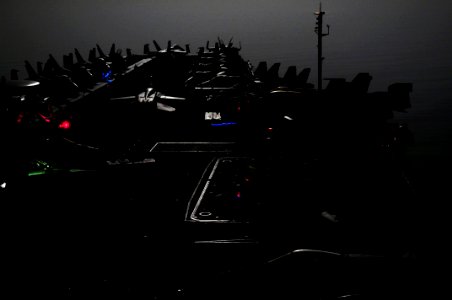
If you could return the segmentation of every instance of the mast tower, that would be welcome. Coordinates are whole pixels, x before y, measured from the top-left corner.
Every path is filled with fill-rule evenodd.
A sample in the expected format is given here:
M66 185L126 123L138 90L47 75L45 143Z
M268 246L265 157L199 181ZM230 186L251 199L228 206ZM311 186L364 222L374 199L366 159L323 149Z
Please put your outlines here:
M320 11L313 13L317 16L316 18L316 22L315 33L317 34L318 42L317 46L318 50L318 91L322 91L322 65L324 58L322 54L322 38L325 36L329 35L329 30L330 26L326 24L327 28L327 33L323 33L323 16L326 12L322 11L322 6L320 1L319 10Z

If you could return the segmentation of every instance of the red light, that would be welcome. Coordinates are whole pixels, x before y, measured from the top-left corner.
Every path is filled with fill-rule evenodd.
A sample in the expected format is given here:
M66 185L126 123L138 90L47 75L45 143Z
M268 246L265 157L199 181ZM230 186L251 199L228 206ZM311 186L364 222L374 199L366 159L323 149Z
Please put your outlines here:
M50 123L51 121L49 118L40 113L37 114L45 121L45 122Z
M71 123L67 120L65 120L61 122L58 127L62 129L69 129L71 127Z
M22 112L21 111L17 117L16 122L18 124L22 123L22 120L24 116L24 113Z
M268 132L272 132L273 130L273 128L272 127L268 127L267 130Z

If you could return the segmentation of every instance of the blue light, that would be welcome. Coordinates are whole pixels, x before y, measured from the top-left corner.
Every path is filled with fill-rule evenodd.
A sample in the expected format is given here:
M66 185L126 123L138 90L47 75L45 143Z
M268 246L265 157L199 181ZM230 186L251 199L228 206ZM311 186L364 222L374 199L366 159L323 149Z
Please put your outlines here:
M108 70L108 71L104 73L103 71L102 75L102 79L107 82L110 83L114 80L111 78L112 74L112 70Z
M216 127L225 126L235 125L238 123L236 122L224 122L220 123L213 123L210 125Z

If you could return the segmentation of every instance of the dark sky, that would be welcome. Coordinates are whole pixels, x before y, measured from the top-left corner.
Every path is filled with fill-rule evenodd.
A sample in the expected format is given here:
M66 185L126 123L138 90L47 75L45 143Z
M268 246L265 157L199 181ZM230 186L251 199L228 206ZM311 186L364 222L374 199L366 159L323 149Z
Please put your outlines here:
M45 60L50 52L59 57L72 51L75 46L85 55L98 43L107 50L114 41L119 49L131 48L135 52L141 52L144 44L156 39L164 46L169 38L175 43L183 44L190 43L193 49L203 45L208 40L214 41L218 35L227 40L232 36L236 42L241 41L243 48L242 55L254 63L262 60L281 61L283 68L292 64L302 67L316 67L316 38L314 33L315 19L313 13L318 7L318 1L307 0L90 0L1 0L0 5L0 38L2 45L0 49L0 74L6 74L12 66L23 65L24 58L32 61ZM420 67L432 66L452 69L452 1L444 0L415 1L399 0L325 0L321 2L326 13L325 22L331 25L331 35L325 38L324 54L327 58L325 62L325 76L348 76L364 70L392 80L412 80L427 76L433 76L429 70ZM377 83L377 89L388 82Z

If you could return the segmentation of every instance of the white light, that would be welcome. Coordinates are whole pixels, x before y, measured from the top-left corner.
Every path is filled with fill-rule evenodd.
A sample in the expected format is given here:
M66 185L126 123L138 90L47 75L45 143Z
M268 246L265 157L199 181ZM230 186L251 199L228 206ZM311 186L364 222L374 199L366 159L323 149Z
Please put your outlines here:
M1 188L5 189L6 187L6 182L3 182L0 186Z
M205 112L205 120L221 120L222 116L221 118L221 113L219 112Z

